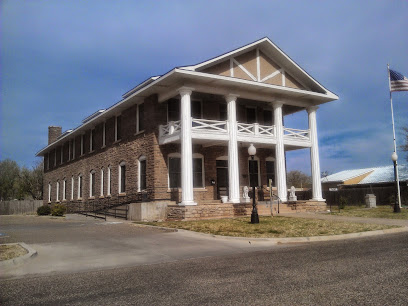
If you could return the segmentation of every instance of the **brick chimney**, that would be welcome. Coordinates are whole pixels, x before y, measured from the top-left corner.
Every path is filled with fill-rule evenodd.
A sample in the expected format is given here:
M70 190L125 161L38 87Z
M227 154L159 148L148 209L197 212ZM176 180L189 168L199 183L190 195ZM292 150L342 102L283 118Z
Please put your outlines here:
M48 144L50 144L54 142L62 133L62 127L58 126L49 126L48 129Z

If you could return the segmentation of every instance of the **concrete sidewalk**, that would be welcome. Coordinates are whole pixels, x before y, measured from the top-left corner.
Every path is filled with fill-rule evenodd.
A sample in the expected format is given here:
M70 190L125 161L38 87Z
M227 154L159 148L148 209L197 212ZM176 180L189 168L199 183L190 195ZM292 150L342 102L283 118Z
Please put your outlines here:
M362 223L371 224L392 225L408 227L408 220L398 219L373 218L358 217L342 216L332 215L328 213L282 213L278 216L291 217L299 218L314 219L326 220L337 221L349 222Z

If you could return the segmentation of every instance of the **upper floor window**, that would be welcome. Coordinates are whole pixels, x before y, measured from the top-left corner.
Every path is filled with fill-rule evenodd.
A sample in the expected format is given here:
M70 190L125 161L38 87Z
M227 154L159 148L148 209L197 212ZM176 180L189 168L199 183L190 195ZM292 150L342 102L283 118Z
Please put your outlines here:
M105 147L106 145L106 122L103 123L102 139L102 147Z
M84 153L84 134L82 134L81 137L80 150L80 154L83 155Z
M143 103L137 105L136 122L136 132L138 133L144 130L144 105Z
M118 175L119 181L119 193L125 193L126 191L126 166L125 162L121 162L119 165L119 177Z
M95 195L96 176L96 173L93 169L90 173L90 197L94 197Z
M74 198L74 176L72 176L71 179L71 200L75 199Z
M63 162L63 152L64 146L61 146L60 149L60 164L64 163Z
M202 104L200 100L191 100L191 114L192 118L201 119L202 117Z
M246 109L246 115L247 123L249 124L256 123L257 121L256 112L256 108L252 108L248 107Z
M180 100L175 98L168 100L168 121L176 121L180 120Z
M48 152L47 157L46 169L49 170L50 166L50 152L49 154Z
M121 115L115 117L115 141L117 141L121 139Z
M228 119L227 106L225 103L221 103L220 105L219 103L219 119L222 121L224 121Z
M264 116L264 125L271 126L273 125L273 115L272 111L268 110L264 110L263 114Z
M103 196L104 194L104 168L101 168L100 186L100 196Z
M75 152L76 146L75 145L76 141L75 143L75 137L72 141L72 159L75 159Z
M57 148L55 148L54 153L54 167L56 167L57 163Z
M94 135L95 133L95 129L91 129L90 134L90 152L94 151L95 147L95 139Z
M138 175L138 191L141 191L146 189L146 158L147 157L143 156L139 158Z
M72 160L71 159L72 145L72 143L70 139L68 142L68 161Z

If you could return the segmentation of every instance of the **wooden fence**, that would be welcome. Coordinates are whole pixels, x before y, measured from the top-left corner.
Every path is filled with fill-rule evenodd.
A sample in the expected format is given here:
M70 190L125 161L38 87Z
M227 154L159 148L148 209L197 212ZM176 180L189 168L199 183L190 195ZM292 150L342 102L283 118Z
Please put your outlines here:
M347 202L347 205L365 205L365 198L366 194L374 194L376 197L376 205L393 205L395 197L395 186L372 187L368 186L367 187L351 188L339 188L338 191L323 191L323 197L326 201L327 205L331 205L334 206L339 204L340 198L345 198ZM402 205L408 205L408 187L405 182L400 184L401 200ZM312 193L311 189L306 191L296 192L298 200L306 200L312 198Z
M0 201L0 215L9 215L30 214L35 214L37 210L37 208L43 205L43 200L24 200L20 201L16 200L11 200L13 201Z

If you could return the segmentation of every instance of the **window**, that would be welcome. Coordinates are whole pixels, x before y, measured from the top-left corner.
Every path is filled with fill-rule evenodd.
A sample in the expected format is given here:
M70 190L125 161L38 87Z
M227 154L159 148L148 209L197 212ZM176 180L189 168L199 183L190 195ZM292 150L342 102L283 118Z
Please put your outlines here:
M50 204L51 200L51 183L49 183L48 186L48 201Z
M121 115L115 117L115 141L117 141L121 139Z
M69 140L68 143L68 161L72 160L71 159L72 144L71 140Z
M105 147L106 145L106 122L104 122L103 125L102 140L102 147Z
M168 100L168 122L172 121L176 121L180 120L180 100L178 99L175 98Z
M256 156L254 160L251 160L251 157L249 157L249 176L250 180L249 182L251 188L253 185L253 181L255 184L255 186L259 186L259 164L258 159Z
M81 137L80 150L80 154L83 155L84 153L84 136L82 133Z
M66 200L66 180L64 177L63 182L63 189L62 200Z
M90 132L90 152L92 152L95 148L95 140L94 133L95 129L92 129Z
M138 191L141 191L146 189L146 157L143 156L139 158L138 177Z
M219 104L219 117L221 121L224 121L228 119L227 106L226 104Z
M59 202L59 188L60 186L59 181L57 181L56 186L56 201Z
M275 173L275 161L272 157L268 157L266 160L266 169L267 183L269 187L269 179L273 180L272 181L272 186L276 186Z
M94 197L95 195L95 191L96 177L96 173L93 169L90 173L90 197Z
M138 133L144 130L144 105L143 103L138 105L137 104L136 122L136 132Z
M168 158L169 164L169 187L172 188L177 188L181 187L181 158L180 160L179 154L177 154L178 156L169 156L169 160Z
M57 149L55 149L54 152L54 167L56 167L57 155Z
M78 199L82 199L82 187L83 183L82 180L82 176L83 175L79 174L78 179Z
M173 153L169 155L169 188L177 188L181 187L181 159L179 153ZM193 154L193 188L203 188L204 186L203 156L200 154Z
M101 168L101 172L100 185L100 196L103 196L104 194L104 170L105 169Z
M108 166L107 173L108 184L107 185L107 195L110 196L111 194L111 170L110 166Z
M126 166L125 162L121 162L119 165L119 193L125 193L126 189Z
M272 111L268 110L264 110L263 114L264 116L264 125L271 126L273 125L273 122Z
M74 198L74 176L72 176L71 181L71 200L75 199Z
M47 156L47 170L49 170L50 162L50 153L48 153Z
M256 121L256 108L246 108L246 112L247 122L249 124L256 123L257 119Z
M194 118L198 119L202 118L202 105L201 101L197 100L191 100L191 116Z
M64 163L63 162L63 151L64 147L62 146L61 145L60 152L60 164Z
M75 159L75 137L72 141L72 159Z

